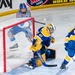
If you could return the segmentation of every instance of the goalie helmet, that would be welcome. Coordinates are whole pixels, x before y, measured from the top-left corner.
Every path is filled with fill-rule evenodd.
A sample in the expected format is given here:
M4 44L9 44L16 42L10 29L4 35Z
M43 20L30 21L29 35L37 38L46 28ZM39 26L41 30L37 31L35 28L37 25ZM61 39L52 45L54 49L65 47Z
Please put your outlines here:
M47 29L50 33L50 34L54 32L56 28L55 27L53 24L49 24L47 25Z

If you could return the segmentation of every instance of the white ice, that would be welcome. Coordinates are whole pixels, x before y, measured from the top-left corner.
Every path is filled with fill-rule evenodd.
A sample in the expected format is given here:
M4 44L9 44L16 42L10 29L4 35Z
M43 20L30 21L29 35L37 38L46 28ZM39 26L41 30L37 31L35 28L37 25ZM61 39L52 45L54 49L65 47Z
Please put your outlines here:
M34 11L32 11L32 15L36 18L34 19L38 21L44 22L44 18L46 18L47 22L47 23L51 23L55 25L56 27L56 29L54 35L56 39L56 40L55 44L53 44L48 48L54 48L56 51L56 59L54 59L56 60L45 62L49 64L53 64L57 63L58 66L56 67L51 68L42 66L36 68L32 70L30 70L26 72L24 71L27 71L23 68L19 68L19 69L18 73L16 70L12 72L5 74L6 75L75 75L75 70L74 72L75 68L75 63L73 62L68 65L70 67L67 69L68 70L63 72L58 70L61 70L59 69L61 64L63 60L67 54L67 53L64 48L64 39L67 34L69 29L73 27L74 27L75 23L75 6L71 7L73 6L70 7L53 8ZM43 25L37 24L36 25L36 30L42 26Z

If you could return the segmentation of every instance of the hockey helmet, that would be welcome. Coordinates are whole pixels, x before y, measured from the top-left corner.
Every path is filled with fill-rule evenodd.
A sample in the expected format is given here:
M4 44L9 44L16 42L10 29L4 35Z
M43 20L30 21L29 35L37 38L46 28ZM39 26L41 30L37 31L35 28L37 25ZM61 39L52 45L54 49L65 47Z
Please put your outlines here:
M48 24L47 26L47 30L51 33L50 34L54 32L56 28L53 24Z
M27 8L25 4L26 3L21 3L19 7L21 9L25 8L26 10Z

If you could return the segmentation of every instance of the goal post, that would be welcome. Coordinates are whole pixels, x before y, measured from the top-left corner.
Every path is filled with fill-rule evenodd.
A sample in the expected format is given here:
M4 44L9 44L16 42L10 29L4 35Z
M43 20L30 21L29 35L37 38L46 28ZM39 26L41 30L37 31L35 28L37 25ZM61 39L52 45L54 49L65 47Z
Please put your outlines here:
M3 44L1 46L2 46L3 53L2 54L3 54L3 59L2 60L3 60L3 72L7 72L7 64L8 62L7 62L7 59L8 58L7 55L8 55L7 50L8 49L7 46L9 46L9 44L7 44L8 43L8 39L9 39L7 33L9 29L11 29L13 27L20 25L26 22L31 21L31 31L32 31L32 35L34 37L35 34L35 24L34 24L34 17L31 17L31 18L15 18L15 19L12 19L5 22L1 23L0 28L2 28L0 29L1 30L1 39L2 39L2 42L1 43ZM25 52L27 51L28 52L27 50L29 50L29 48L28 49L26 48L27 46L26 44L27 44L27 42L30 43L30 42L27 41L27 39L24 39L26 37L24 35L22 32L18 35L16 37L18 38L21 35L22 38L19 38L20 39L19 41L23 39L26 41L26 42L23 43L26 43L25 45L25 47L23 45L24 48L23 51L24 51L25 49L27 49ZM18 53L22 53L22 52L17 51L16 53L17 53L18 56ZM24 52L23 52L23 54L20 54L20 55L24 55ZM10 54L12 53L10 50ZM24 56L28 58L28 56ZM14 53L13 54L15 53L15 51L13 51ZM20 47L22 49L22 47ZM11 42L10 42L11 45ZM20 42L19 42L20 45ZM21 43L22 44L23 42ZM10 58L10 55L9 55ZM23 37L22 36L23 35ZM28 44L30 46L30 45ZM30 57L31 58L31 56ZM9 51L9 50L8 50ZM21 51L21 50L20 50ZM23 61L24 61L24 60Z

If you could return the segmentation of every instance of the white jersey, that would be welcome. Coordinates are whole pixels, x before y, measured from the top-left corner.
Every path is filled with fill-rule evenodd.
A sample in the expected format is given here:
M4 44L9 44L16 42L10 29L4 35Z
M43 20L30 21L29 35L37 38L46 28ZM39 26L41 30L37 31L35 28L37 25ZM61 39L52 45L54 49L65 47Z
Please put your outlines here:
M29 21L30 22L26 22L17 26L21 27L20 28L30 27L31 26L31 22Z
M29 8L28 7L26 13L23 13L19 10L16 14L16 18L20 18L25 17L23 18L30 17L31 17L31 13Z

